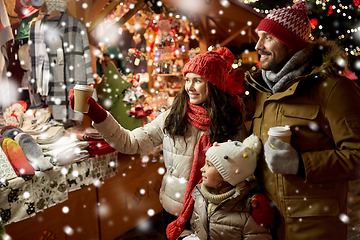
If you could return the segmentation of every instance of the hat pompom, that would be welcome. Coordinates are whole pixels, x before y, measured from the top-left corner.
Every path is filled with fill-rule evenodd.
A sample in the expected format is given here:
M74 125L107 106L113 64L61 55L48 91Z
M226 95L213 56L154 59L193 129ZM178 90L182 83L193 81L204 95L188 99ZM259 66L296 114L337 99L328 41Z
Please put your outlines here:
M301 0L297 1L292 7L292 9L294 9L302 12L306 15L308 14L309 10L307 5L305 1Z
M226 61L229 67L229 71L231 70L231 66L234 62L234 57L232 53L229 49L224 47L219 47L221 48L218 48L216 52L220 54L222 58Z
M243 144L248 146L254 152L257 154L259 154L262 148L262 145L259 138L254 134L252 134L243 141Z

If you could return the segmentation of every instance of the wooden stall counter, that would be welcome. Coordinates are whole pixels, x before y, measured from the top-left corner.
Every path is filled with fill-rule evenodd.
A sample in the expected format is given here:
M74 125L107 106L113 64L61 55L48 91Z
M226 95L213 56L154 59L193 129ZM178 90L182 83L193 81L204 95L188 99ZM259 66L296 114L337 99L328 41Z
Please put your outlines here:
M58 240L71 239L76 240L83 239L90 240L94 239L109 240L113 240L121 235L162 210L162 207L159 201L159 191L164 171L164 164L159 161L159 156L150 155L150 159L146 165L142 163L140 155L127 155L116 153L117 160L116 167L116 174L111 173L111 177L102 180L101 173L94 171L94 181L90 184L86 186L82 185L76 189L68 192L65 200L55 205L38 212L34 215L20 221L10 223L5 226L6 233L10 236L12 240L32 240L36 239L43 240ZM75 180L70 180L68 184L74 183ZM97 161L92 161L94 167Z
M159 162L159 157L155 156L157 162L152 162L153 156L149 155L150 159L147 163L141 162L140 155L131 156L119 154L119 161L118 174L114 177L107 180L98 188L101 237L102 240L112 240L126 232L152 216L153 215L159 213L162 209L159 199L159 192L163 175L165 169L164 164Z
M80 240L80 239L93 240L99 239L99 234L97 209L96 186L90 185L80 190L69 193L67 200L43 211L35 215L35 217L31 218L5 226L6 232L11 238L13 240L65 240L69 239Z

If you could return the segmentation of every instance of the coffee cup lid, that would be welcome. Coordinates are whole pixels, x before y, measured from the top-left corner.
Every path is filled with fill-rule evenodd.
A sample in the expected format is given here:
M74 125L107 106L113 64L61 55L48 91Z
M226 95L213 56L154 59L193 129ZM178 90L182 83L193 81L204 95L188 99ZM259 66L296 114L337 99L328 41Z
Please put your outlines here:
M75 84L74 89L78 90L89 91L93 91L93 87L92 86L82 85L76 85Z
M268 135L273 136L281 137L282 136L291 136L292 134L292 133L289 126L287 124L286 126L282 126L274 127L270 128L268 132Z

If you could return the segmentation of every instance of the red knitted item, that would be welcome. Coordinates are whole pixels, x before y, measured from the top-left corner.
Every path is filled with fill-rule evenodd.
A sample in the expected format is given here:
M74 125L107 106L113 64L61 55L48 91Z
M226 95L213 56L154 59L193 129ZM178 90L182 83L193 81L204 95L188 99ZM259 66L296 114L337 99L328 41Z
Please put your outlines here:
M208 148L211 147L210 138L208 132L205 132L200 138L197 144L196 150L187 188L185 195L184 204L181 212L179 217L168 225L166 231L167 236L169 240L176 240L185 228L185 224L191 216L193 210L194 204L194 200L191 196L194 189L197 184L201 183L202 179L202 175L200 169L204 166L205 162L205 154ZM207 130L211 123L211 121L207 114L206 109L188 102L187 106L187 119L193 126L202 130Z
M102 122L106 119L107 115L107 112L92 98L88 98L86 102L90 105L90 107L88 113L82 113L87 116L93 121L97 124ZM74 109L74 90L72 89L70 89L69 94L69 100L71 109Z
M93 98L89 98L88 97L87 102L90 106L88 113L85 113L86 117L87 116L93 121L97 124L102 122L106 119L107 115L107 113Z
M304 47L307 43L311 33L311 25L309 20L307 16L308 12L308 8L306 2L302 0L295 3L291 8L284 8L276 10L267 15L265 19L262 20L256 29L265 31L278 39L284 44L292 49L299 50Z
M21 147L17 142L10 138L6 137L5 136L2 140L2 145L1 143L2 148L10 163L18 177L22 177L27 180L32 177L35 173L34 169L32 167L25 156Z
M40 8L35 8L32 6L26 6L22 5L21 0L16 0L14 11L14 12L18 14L17 17L18 19L22 19L28 17L32 15L40 10Z
M185 65L183 69L183 76L185 77L187 73L191 72L199 75L203 77L223 92L227 91L226 90L227 77L232 68L232 64L234 63L234 58L232 52L228 49L224 47L220 47L217 51L209 51L203 54L199 54L197 55L187 63Z
M24 113L27 111L27 106L28 106L26 102L22 100L18 100L20 101L17 101L11 105L17 104L21 105Z
M228 91L231 96L234 103L237 109L241 112L241 102L238 95L244 92L244 86L242 86L244 77L244 71L241 69L236 69L233 73L229 74L227 78L227 82L226 87Z
M252 215L254 219L257 224L262 226L269 227L274 224L275 212L274 207L273 207L271 202L265 195L258 193L257 193L252 196Z
M227 83L226 87L229 91L233 92L238 95L244 93L245 89L245 88L243 85L245 74L243 69L237 68L234 72L230 73L227 78Z

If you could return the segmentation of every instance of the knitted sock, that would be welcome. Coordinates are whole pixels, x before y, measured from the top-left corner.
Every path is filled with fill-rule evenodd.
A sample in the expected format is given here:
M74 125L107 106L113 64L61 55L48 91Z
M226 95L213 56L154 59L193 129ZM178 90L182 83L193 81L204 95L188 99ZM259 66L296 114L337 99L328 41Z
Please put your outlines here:
M4 152L17 175L18 176L23 178L26 180L30 180L35 174L34 170L26 158L19 144L10 138L5 137L2 139L2 147Z
M47 170L49 170L53 168L53 166L48 159L45 158L43 154L42 150L38 144L35 140L31 135L24 133L20 133L15 137L15 141L19 144L23 151L25 156L33 168L33 169L37 171L39 170L43 172Z

